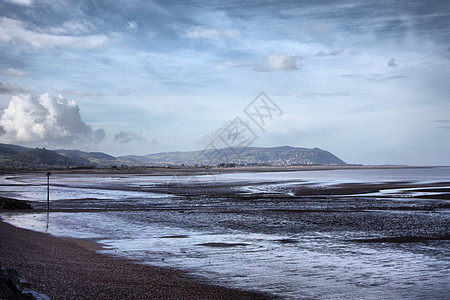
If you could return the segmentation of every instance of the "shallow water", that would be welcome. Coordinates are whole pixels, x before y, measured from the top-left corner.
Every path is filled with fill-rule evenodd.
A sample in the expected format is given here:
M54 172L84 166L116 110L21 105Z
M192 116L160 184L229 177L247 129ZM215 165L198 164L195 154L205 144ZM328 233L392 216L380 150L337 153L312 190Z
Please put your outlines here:
M430 169L341 170L298 172L221 174L189 177L126 175L55 175L51 177L51 207L57 212L45 213L2 213L3 219L17 226L62 236L96 239L109 247L104 252L135 259L143 263L180 268L218 283L240 288L269 292L285 298L331 299L336 298L393 299L446 299L450 291L449 284L450 273L449 232L450 218L448 200L435 199L431 196L446 194L450 186L450 168L434 168ZM0 189L4 196L31 200L40 199L33 206L46 208L46 189L44 176L22 175L0 177ZM375 192L347 195L322 195L298 196L304 188L329 189L341 184L387 183L428 184L426 188L417 187L385 188ZM420 239L414 242L367 242L374 238L389 238L394 237L415 237Z

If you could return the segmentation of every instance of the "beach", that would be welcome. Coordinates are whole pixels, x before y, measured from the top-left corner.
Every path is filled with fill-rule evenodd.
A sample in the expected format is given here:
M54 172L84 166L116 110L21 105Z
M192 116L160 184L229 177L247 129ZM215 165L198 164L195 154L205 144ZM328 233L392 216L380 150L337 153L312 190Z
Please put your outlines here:
M165 173L155 174L105 173L84 174L55 172L51 179L50 213L46 211L45 182L40 174L22 174L2 176L0 184L3 196L27 201L33 204L34 210L4 211L0 214L4 221L15 226L44 233L29 232L2 223L2 240L25 234L40 238L31 244L26 237L16 241L7 254L2 254L0 263L4 264L5 258L15 254L13 268L36 285L37 290L50 295L83 291L104 293L95 298L108 299L110 289L119 289L114 294L127 293L132 285L133 299L150 292L153 298L213 298L279 297L286 299L319 299L340 298L383 299L420 298L444 299L448 293L449 259L448 254L450 217L449 213L450 183L448 168L359 168L309 171L220 173L208 174ZM52 256L36 261L40 252ZM58 253L68 247L65 258ZM91 279L76 284L80 277ZM247 293L240 290L263 292L259 294ZM48 292L48 285L53 286L53 292ZM123 269L114 267L119 261Z
M80 241L58 238L46 234L18 228L0 221L0 264L7 268L11 268L17 271L38 291L48 296L52 299L270 299L266 295L205 284L179 270L141 265L136 262L97 253L92 250L99 250L94 242Z

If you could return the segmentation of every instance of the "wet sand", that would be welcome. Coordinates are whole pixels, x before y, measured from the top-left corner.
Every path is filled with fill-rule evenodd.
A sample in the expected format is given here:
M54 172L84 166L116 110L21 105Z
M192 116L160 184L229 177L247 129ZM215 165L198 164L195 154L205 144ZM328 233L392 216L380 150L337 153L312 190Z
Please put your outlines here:
M449 240L449 214L450 183L446 178L433 182L409 180L401 177L396 181L384 181L380 180L355 182L338 181L334 184L318 185L299 180L290 185L290 180L267 179L232 181L170 181L157 184L136 184L132 181L110 181L108 175L98 176L93 183L76 185L69 176L55 185L55 190L73 188L82 195L85 189L90 193L80 198L67 197L52 201L50 213L80 215L87 223L96 227L94 219L109 216L114 219L120 216L125 220L172 230L160 232L157 237L154 230L141 235L133 226L127 228L137 241L152 239L156 247L160 244L157 239L169 240L167 248L137 247L136 258L148 261L154 265L173 266L190 272L192 266L209 270L210 256L215 264L224 270L215 282L230 286L227 281L240 283L242 288L259 290L294 298L326 298L369 295L373 298L385 298L384 289L392 291L392 298L404 298L412 293L406 274L412 270L407 267L425 259L431 267L418 267L412 271L412 276L421 277L420 281L412 281L418 287L416 297L439 298L446 293L439 276L444 271L434 262L446 260L445 248ZM73 298L123 298L130 293L130 298L186 298L256 298L265 296L216 287L212 288L178 270L140 266L126 260L97 254L85 248L99 250L103 246L94 240L81 239L56 239L44 234L37 240L51 238L63 246L47 246L30 251L33 246L22 241L12 243L19 245L9 252L11 256L27 249L11 266L36 285L36 289L50 295ZM240 273L232 273L241 261L245 265L245 256L232 256L262 245L284 251L283 262L291 263L291 269L287 272L273 262L274 254L265 255L262 250L251 254L259 255L250 274L259 276L257 281L248 279ZM46 202L33 202L34 210L20 212L45 222ZM318 258L328 254L337 259L348 256L348 260L339 262L331 269ZM9 240L3 233L4 224L0 224L0 264L5 264L3 240ZM55 262L53 257L45 258L44 263L35 263L37 255L32 253L52 253L56 251L59 260ZM187 253L201 253L193 261L184 256L181 264L178 260L180 253L184 253L187 246ZM298 289L299 281L315 276L308 289ZM388 279L398 270L405 270L393 283ZM66 258L60 256L60 247L72 249ZM315 255L298 262L291 259L299 254L307 258L309 252ZM262 242L251 235L266 235L274 238ZM106 239L120 239L123 234L113 231ZM279 278L263 281L266 274L277 274ZM108 192L125 194L118 198L108 198ZM354 282L372 289L363 291L352 284ZM265 289L277 280L277 290ZM345 290L340 295L337 290L326 291L334 284L335 288ZM90 254L72 254L80 248ZM207 234L205 239L199 239L198 232ZM373 269L382 275L372 278ZM182 241L181 245L169 242L174 239ZM347 263L355 266L347 273ZM72 293L67 295L61 293L61 288ZM99 227L99 236L107 227ZM124 263L124 267L116 268L115 264ZM311 281L305 280L302 286L308 286ZM242 258L238 262L229 257ZM88 278L81 284L79 278ZM81 297L75 291L84 291ZM121 248L108 249L109 253ZM47 276L48 270L56 275ZM36 275L28 275L31 269ZM321 287L321 279L327 283ZM362 272L366 265L372 266ZM378 261L387 261L383 266ZM29 261L23 266L25 258Z
M162 176L179 176L202 175L206 175L234 173L253 173L276 172L314 171L335 170L344 170L391 169L411 169L432 168L428 166L383 165L355 165L349 164L347 165L314 165L292 166L241 166L232 168L188 167L175 166L169 167L132 167L120 169L103 168L85 169L64 169L66 168L52 169L20 170L15 169L9 170L8 169L0 170L0 174L31 174L36 173L40 174L49 170L54 174L96 174L111 175L124 174Z
M141 265L131 261L100 254L88 249L99 249L94 241L64 239L51 236L47 234L20 229L0 221L0 264L7 268L15 269L22 276L37 290L53 299L269 299L267 295L237 290L201 283L199 279L195 279L180 271L173 269Z

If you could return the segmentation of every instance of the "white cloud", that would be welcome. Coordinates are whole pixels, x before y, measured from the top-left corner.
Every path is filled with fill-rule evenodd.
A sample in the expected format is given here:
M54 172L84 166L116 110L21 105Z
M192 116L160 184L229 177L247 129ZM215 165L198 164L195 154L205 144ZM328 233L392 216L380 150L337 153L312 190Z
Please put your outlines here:
M33 47L31 48L43 49L69 47L80 49L88 49L102 47L109 39L103 35L87 35L83 36L65 35L58 35L54 33L59 30L56 28L47 29L47 34L45 29L41 29L33 30L28 28L27 24L21 21L4 17L0 17L0 41L17 45L25 45ZM75 23L71 24L69 23L59 29L60 33L68 32L69 29L78 33L83 29L80 22L77 26Z
M30 95L13 96L7 109L0 111L0 141L10 143L45 142L57 145L70 145L82 142L96 143L104 139L105 133L103 129L94 131L90 126L83 121L79 113L79 107L74 101L68 100L60 95L56 97L46 93L37 98Z
M241 34L240 31L236 30L222 30L213 29L202 26L193 26L186 30L184 34L186 37L193 38L219 39L235 39L239 38Z
M84 19L79 19L81 20L73 20L64 22L61 27L52 27L47 29L48 32L59 35L61 34L76 35L84 34L92 32L95 28L93 24L88 21Z
M127 29L130 30L134 30L138 29L138 23L135 21L129 21L126 26Z
M281 70L286 71L297 70L299 69L298 62L302 57L300 56L291 56L275 53L273 53L266 56L266 65L262 66L258 66L254 67L254 71L263 72L267 72Z
M32 0L4 0L7 2L18 5L23 6L32 6L32 5L34 1Z
M9 75L17 77L24 77L28 75L27 73L21 70L12 68L9 68L3 71Z

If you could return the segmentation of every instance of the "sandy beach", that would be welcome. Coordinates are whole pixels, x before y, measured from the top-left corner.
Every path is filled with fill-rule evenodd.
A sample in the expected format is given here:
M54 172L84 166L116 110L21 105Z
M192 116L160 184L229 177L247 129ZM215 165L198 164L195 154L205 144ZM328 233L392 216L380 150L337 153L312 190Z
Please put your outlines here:
M80 241L58 238L45 234L17 228L0 221L0 264L7 268L15 269L22 276L37 290L53 299L269 299L266 295L205 284L193 278L178 270L141 265L134 262L96 253L92 247L97 246L92 242Z

